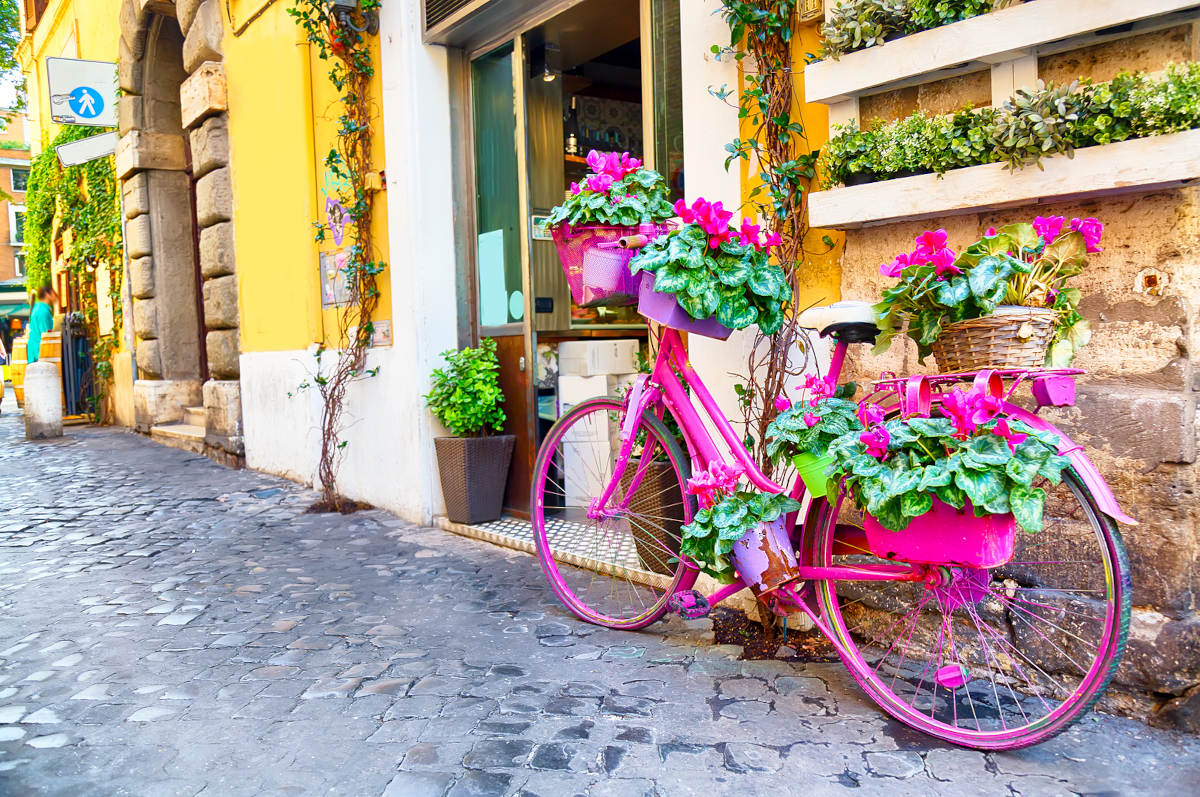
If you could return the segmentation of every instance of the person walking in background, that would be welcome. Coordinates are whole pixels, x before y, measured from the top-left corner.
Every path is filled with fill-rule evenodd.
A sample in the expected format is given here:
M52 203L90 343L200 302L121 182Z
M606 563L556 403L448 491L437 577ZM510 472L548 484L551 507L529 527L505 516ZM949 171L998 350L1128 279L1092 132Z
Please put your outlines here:
M38 298L31 311L27 334L27 360L29 364L39 360L42 335L53 330L54 314L52 303L57 301L57 296L52 287L44 286L38 289Z

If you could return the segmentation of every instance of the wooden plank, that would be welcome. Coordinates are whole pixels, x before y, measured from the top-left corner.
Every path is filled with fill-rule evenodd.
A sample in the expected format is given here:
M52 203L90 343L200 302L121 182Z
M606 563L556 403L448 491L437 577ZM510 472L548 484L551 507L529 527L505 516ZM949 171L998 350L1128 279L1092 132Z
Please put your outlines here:
M809 65L805 71L806 102L832 103L908 80L916 76L959 66L968 62L997 63L1030 54L1033 47L1062 39L1196 7L1196 0L1038 0L912 35L881 45Z
M946 173L942 178L929 174L813 193L809 199L810 224L813 228L842 229L959 214L984 212L1003 207L1029 205L1127 192L1156 190L1200 179L1200 129L1076 150L1074 159L1058 156L1043 160L1044 171L1032 166L1010 174L1000 163L958 169Z

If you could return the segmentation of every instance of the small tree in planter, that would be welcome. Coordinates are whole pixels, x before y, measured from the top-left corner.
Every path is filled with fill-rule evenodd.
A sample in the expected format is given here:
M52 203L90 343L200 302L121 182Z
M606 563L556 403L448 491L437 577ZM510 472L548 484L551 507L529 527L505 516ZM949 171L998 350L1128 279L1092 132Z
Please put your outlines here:
M453 436L434 438L440 479L449 519L453 522L468 524L497 520L501 515L507 476L515 442L515 435L498 435L507 419L501 405L504 399L499 383L496 344L493 339L483 339L478 347L444 351L445 366L431 373L432 388L424 398L434 415Z
M731 227L732 212L724 210L721 202L710 203L702 198L689 207L681 199L674 207L685 225L646 244L631 263L632 273L651 272L654 278L642 283L639 313L668 326L713 337L727 337L731 331L757 324L764 334L773 335L784 325L784 305L792 300L792 289L782 269L770 261L769 248L779 244L778 234L761 235L760 227L743 218L740 228Z
M952 562L971 567L995 567L1009 560L1013 553L1015 523L1029 532L1041 531L1046 492L1033 484L1041 477L1056 485L1070 461L1057 453L1057 436L999 416L1003 402L982 383L967 390L951 390L937 406L937 416L916 413L885 422L878 407L866 418L867 429L844 433L829 448L844 479L845 492L866 515L865 529L871 550L879 556L909 561Z
M1068 227L1063 217L1037 217L1032 224L1015 224L989 231L959 255L949 249L946 230L926 231L916 238L916 248L879 267L884 275L900 279L897 285L884 291L882 301L875 306L881 330L875 352L886 351L893 336L903 331L916 342L922 360L932 351L944 373L1002 367L1064 367L1090 338L1090 324L1077 312L1081 291L1065 286L1068 279L1082 272L1089 253L1098 252L1103 226L1097 219L1072 219Z
M669 200L670 186L659 173L643 167L641 161L624 153L603 153L593 150L586 159L592 171L581 183L572 183L570 197L551 211L548 221L574 302L581 307L629 305L636 301L638 284L628 269L634 251L617 247L617 241L623 237L640 233L650 237L664 231L674 212Z

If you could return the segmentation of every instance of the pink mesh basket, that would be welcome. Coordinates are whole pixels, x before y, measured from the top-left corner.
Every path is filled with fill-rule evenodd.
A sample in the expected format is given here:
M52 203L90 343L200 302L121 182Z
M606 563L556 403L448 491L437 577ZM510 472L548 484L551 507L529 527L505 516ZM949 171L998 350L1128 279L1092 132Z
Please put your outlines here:
M581 307L616 306L629 306L637 303L640 279L630 273L629 264L636 254L637 249L620 249L616 243L623 237L636 234L655 236L667 232L670 227L663 225L642 225L638 227L612 226L595 226L573 227L563 224L552 228L553 239L565 273L574 303Z

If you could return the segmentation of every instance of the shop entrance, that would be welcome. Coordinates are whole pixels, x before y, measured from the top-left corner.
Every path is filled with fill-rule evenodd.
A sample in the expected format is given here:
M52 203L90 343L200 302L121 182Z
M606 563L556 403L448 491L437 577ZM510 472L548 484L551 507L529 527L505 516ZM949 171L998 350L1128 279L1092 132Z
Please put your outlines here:
M664 174L682 197L682 127L679 91L679 3L666 0L586 0L474 56L470 62L474 212L472 319L478 336L497 338L509 431L518 437L504 505L510 514L528 518L531 473L539 442L565 408L588 398L613 394L631 381L647 339L647 328L632 306L584 308L574 305L544 218L588 172L586 157L589 150L628 152Z

